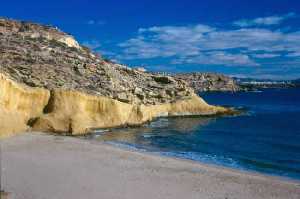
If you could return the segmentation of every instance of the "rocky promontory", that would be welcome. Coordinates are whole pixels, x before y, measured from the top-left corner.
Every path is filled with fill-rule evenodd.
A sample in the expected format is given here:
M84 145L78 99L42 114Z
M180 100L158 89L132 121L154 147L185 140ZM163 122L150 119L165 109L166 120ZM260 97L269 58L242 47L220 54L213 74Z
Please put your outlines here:
M108 61L81 45L71 36L54 27L31 23L0 18L0 137L4 137L28 130L38 130L75 135L88 133L91 129L140 124L161 116L194 115L208 115L227 112L231 110L220 107L208 105L205 101L198 97L185 81L170 76L156 75Z
M208 73L195 72L191 73L180 73L172 75L173 76L179 79L186 81L189 85L191 87L196 91L199 92L213 91L234 92L241 91L242 89L235 81L234 79L228 76L222 74L212 73Z

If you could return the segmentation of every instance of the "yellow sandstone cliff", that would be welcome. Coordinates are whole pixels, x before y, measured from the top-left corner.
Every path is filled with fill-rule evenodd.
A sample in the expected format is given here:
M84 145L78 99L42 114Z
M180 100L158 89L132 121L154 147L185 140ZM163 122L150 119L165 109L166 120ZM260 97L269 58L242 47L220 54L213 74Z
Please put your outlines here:
M48 90L39 88L31 88L24 85L20 85L14 82L4 75L0 73L0 138L5 137L28 130L28 126L27 123L33 118L39 117L43 114L43 110L48 101L50 94Z
M0 137L5 137L30 130L30 125L35 130L68 134L74 135L85 134L94 128L105 128L128 125L138 125L151 120L157 117L167 116L190 115L210 115L229 111L224 108L209 105L198 96L192 95L189 99L179 100L175 102L158 105L138 105L125 103L106 97L89 95L81 92L68 90L56 90L50 91L40 88L32 88L14 82L4 75L0 73Z

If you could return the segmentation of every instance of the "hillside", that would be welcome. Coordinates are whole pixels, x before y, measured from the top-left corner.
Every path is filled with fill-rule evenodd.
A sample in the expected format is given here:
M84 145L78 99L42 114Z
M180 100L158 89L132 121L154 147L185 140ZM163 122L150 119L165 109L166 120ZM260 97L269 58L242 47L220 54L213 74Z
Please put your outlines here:
M230 77L222 74L212 73L205 73L195 72L193 73L180 73L173 76L177 78L186 81L189 85L191 87L196 91L198 92L213 91L228 91L233 92L240 91L241 89L237 83Z
M0 19L0 72L8 74L16 81L34 87L41 87L49 89L59 88L79 90L87 93L110 97L117 100L131 103L144 104L156 104L168 102L188 96L193 92L183 81L176 81L170 77L162 77L140 72L121 65L115 64L98 57L88 49L79 45L72 36L66 34L53 27L47 26L41 26L37 24Z
M105 60L79 44L72 36L65 33L54 27L41 25L29 22L22 22L1 18L0 23L0 128L2 134L12 134L30 129L44 131L72 134L84 134L95 128L103 128L128 125L137 125L160 116L189 115L210 115L229 111L221 107L210 106L195 94L193 90L183 81L172 77L152 74L133 69L123 65L113 63Z

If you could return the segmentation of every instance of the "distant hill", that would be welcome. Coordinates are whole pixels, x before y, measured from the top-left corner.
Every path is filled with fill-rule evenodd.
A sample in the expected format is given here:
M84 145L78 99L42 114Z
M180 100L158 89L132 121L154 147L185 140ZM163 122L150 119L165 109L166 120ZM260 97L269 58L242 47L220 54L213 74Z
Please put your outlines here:
M235 80L228 76L222 74L214 73L207 73L196 72L192 73L181 73L172 75L172 76L185 81L193 88L198 92L213 91L217 91L228 92L226 91L234 92L242 90L240 86L237 84Z
M288 88L295 87L296 85L294 81L290 80L278 80L264 79L246 78L237 78L235 77L234 79L241 88L245 90L253 90L265 88Z

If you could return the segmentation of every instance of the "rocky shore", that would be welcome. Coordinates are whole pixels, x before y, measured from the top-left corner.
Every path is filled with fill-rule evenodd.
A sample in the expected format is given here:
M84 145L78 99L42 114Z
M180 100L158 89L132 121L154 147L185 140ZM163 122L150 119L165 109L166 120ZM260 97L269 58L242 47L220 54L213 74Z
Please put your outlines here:
M47 131L66 134L75 135L88 133L92 128L102 128L140 124L161 116L194 115L209 115L230 112L232 111L221 107L211 106L195 94L193 89L184 81L173 77L148 73L108 61L81 45L71 36L54 27L0 18L0 137L4 137L29 130Z

